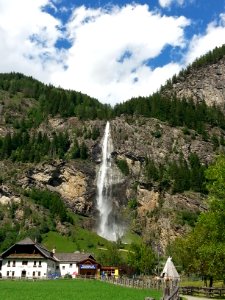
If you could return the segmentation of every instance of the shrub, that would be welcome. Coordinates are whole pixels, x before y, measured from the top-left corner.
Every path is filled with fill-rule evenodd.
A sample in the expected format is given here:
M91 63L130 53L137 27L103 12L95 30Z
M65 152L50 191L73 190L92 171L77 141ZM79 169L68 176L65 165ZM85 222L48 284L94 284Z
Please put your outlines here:
M121 172L126 176L129 175L129 168L126 160L120 159L121 160L117 160L116 163Z

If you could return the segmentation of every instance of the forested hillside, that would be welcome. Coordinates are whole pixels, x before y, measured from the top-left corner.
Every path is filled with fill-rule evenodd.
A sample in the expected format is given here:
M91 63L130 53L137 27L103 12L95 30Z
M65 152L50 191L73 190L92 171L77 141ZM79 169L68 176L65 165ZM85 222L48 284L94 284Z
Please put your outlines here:
M118 219L123 219L127 229L127 234L123 241L130 242L136 239L143 242L141 248L150 247L152 252L159 248L160 253L165 253L167 247L176 237L183 236L194 227L200 214L208 209L207 197L208 193L206 171L218 154L223 154L225 150L225 123L223 91L225 87L218 89L218 81L215 88L221 92L218 102L208 103L207 97L198 98L195 93L195 85L199 84L199 75L208 73L209 80L213 82L225 74L225 70L223 66L225 47L223 46L200 58L185 70L173 78L158 92L148 97L135 98L112 107L79 92L66 90L48 85L18 73L0 74L0 220L0 250L4 250L12 243L28 234L49 245L48 235L54 234L69 239L76 251L80 250L87 236L86 247L88 251L108 243L93 235L94 242L90 243L90 237L87 232L95 232L98 213L96 206L96 179L101 157L101 140L103 136L106 120L110 120L111 132L114 146L112 167L114 172L112 197L113 209L117 214ZM192 85L191 93L185 94L186 89L181 83L187 84L191 78ZM80 231L84 236L80 238Z

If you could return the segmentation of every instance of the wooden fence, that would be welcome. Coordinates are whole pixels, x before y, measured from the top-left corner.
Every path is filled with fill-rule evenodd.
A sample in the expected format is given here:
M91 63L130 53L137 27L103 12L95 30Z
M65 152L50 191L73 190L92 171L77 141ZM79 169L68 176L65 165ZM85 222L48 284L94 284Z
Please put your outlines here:
M177 286L176 288L175 286L173 290L172 290L170 295L166 296L163 297L163 300L175 300L179 299L179 287Z
M113 284L125 286L134 288L147 289L156 289L158 290L163 289L163 282L158 280L148 279L138 279L122 277L121 278L109 277L102 277L101 280L104 281L109 282Z
M211 287L213 288L205 287L199 287L188 286L184 287L180 287L180 294L189 295L202 295L206 297L220 297L225 296L225 288L217 288Z

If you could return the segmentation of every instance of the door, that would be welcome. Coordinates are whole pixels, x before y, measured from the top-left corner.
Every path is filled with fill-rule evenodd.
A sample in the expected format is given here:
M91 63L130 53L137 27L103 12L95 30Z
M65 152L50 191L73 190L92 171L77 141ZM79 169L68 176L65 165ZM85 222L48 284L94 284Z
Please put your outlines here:
M24 269L21 273L21 277L24 278L26 277L26 271Z

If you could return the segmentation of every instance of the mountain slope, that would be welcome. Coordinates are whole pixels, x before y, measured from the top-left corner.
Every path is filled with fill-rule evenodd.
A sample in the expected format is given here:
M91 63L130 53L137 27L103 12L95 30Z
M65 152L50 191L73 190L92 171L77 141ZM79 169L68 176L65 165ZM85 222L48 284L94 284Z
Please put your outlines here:
M224 86L225 78L225 44L223 46L219 48L215 48L214 50L209 52L198 59L191 65L185 70L181 71L179 75L174 77L170 80L167 83L162 89L162 92L170 96L175 92L177 96L179 98L185 97L186 98L191 98L197 102L205 101L208 106L216 105L221 106L224 110L225 100L225 84Z
M44 237L47 232L54 230L69 237L74 227L81 226L89 230L95 230L98 213L96 209L96 175L98 171L101 154L100 142L103 136L106 119L110 119L114 147L113 158L114 177L112 198L115 214L127 227L129 231L139 235L147 243L164 251L167 244L177 236L185 233L193 226L200 212L207 209L205 202L206 195L204 171L217 154L225 151L225 117L221 105L224 101L224 88L223 77L225 73L223 48L216 59L191 66L169 82L160 92L145 98L137 98L118 105L114 109L80 93L47 86L31 78L18 74L0 74L0 166L2 187L0 191L1 210L6 212L9 206L14 212L1 217L3 221L0 226L0 239L5 240L9 222L13 223L14 228L23 234L33 228L32 212L38 210L41 219L40 224L47 224L54 219L54 224L47 226L35 224L39 238ZM76 214L85 216L85 220L60 219L60 213L47 201L37 202L32 195L32 190L38 194L50 192L49 197L54 201L55 192L63 202L69 216ZM14 234L10 241L21 237ZM209 107L215 101L220 107L213 106ZM212 93L220 98L210 98ZM220 89L216 84L220 78ZM186 95L189 99L182 99Z

